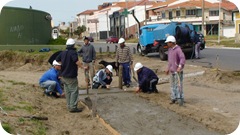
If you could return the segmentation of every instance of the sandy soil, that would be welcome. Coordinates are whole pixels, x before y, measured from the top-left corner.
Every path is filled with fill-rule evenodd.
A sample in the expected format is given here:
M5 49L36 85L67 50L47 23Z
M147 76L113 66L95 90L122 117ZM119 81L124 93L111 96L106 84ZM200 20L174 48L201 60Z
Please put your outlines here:
M240 79L240 73L232 72L217 71L213 69L208 69L201 67L186 65L184 72L186 74L194 73L203 71L205 72L202 76L186 77L184 80L184 94L186 103L185 103L184 107L179 107L177 104L169 105L170 87L168 82L157 86L160 93L156 94L137 94L125 92L120 93L124 95L119 97L115 95L110 96L107 100L99 97L99 101L101 104L98 109L100 115L101 112L103 119L108 113L103 111L104 108L115 103L109 104L110 101L123 101L126 103L117 107L120 109L129 102L130 105L138 106L139 102L133 103L136 101L143 102L145 107L158 113L151 115L156 115L156 118L165 117L166 112L170 112L168 116L165 120L181 119L184 122L175 125L181 127L181 124L193 129L187 131L193 131L198 128L203 129L202 131L206 133L218 133L223 134L230 133L235 130L240 119L240 89L239 85ZM29 63L23 65L5 68L1 64L0 79L0 106L3 107L8 114L15 114L23 116L35 115L48 117L49 121L36 121L14 117L0 115L0 119L2 122L9 123L14 129L13 133L28 134L41 134L42 131L49 135L70 134L93 134L103 135L112 134L98 119L91 116L91 111L80 103L79 106L84 108L83 113L72 114L67 112L65 99L60 99L50 98L43 95L43 90L38 87L38 80L45 70L49 69L49 65L36 66ZM155 70L160 78L167 78L163 71L165 70L167 63L155 58L153 58L134 56L134 63L141 61L145 65ZM167 128L169 127L159 126L159 125L154 128L155 132L171 134L173 132ZM84 89L83 71L79 69L79 86ZM118 80L115 75L112 87L118 87ZM122 133L131 134L131 132L122 132L121 126L119 127L112 127ZM132 119L142 119L137 115L130 115L129 119L136 116L137 117ZM134 82L132 86L126 90L133 91L134 89ZM106 121L110 123L113 118L106 118ZM113 61L111 57L103 58L110 61ZM134 101L130 100L132 96L137 97ZM139 113L141 113L144 117L144 113L141 108ZM143 118L140 122L148 123ZM137 127L131 129L133 134ZM146 127L143 123L140 129ZM170 125L176 122L169 122ZM126 115L129 113L125 110ZM142 98L147 100L139 100ZM160 110L155 108L162 108ZM179 127L175 129L178 131ZM109 101L107 103L103 101ZM120 121L123 119L117 119ZM129 125L135 125L133 123ZM149 119L150 121L154 119Z

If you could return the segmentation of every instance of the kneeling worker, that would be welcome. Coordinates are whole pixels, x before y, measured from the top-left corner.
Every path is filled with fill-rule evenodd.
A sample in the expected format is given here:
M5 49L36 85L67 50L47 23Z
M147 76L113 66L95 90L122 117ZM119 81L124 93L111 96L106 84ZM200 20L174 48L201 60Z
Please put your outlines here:
M136 70L138 77L138 87L136 88L136 92L140 92L141 91L145 93L151 93L153 92L158 93L158 91L156 87L157 84L159 79L155 73L150 69L144 66L140 63L136 63L134 69L135 72Z
M48 96L53 96L57 97L59 96L55 93L58 92L62 98L63 96L64 98L64 94L62 90L61 85L58 74L59 70L61 70L61 64L59 63L55 60L54 59L52 66L53 64L53 67L44 73L40 79L39 82L40 87L45 88L47 89L43 92Z
M110 65L106 66L106 67L107 68L99 70L93 78L93 83L92 88L94 89L98 89L100 85L101 86L103 87L101 88L105 88L109 89L110 87L110 85L112 81L112 75L113 67Z

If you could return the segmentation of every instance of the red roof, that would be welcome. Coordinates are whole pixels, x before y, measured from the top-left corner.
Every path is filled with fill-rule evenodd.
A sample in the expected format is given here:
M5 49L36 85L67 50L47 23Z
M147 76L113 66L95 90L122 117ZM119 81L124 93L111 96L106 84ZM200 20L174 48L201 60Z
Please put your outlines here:
M78 14L77 15L77 16L82 15L89 15L93 14L94 11L98 11L96 10L86 10Z

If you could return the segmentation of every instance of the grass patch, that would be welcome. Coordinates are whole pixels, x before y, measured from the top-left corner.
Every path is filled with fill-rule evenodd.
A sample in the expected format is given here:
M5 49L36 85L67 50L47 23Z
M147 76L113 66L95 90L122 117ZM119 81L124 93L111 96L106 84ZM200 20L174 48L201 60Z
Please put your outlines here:
M5 131L11 134L11 132L12 134L14 130L13 129L8 123L2 123L2 126Z
M24 82L17 82L12 80L8 80L8 82L12 83L12 85L26 85L26 83Z
M218 42L212 41L206 41L206 45L209 46L217 46L232 47L240 47L239 43L235 43L235 40L224 40L220 41L220 44L216 43Z
M33 50L30 52L35 51L33 52L38 52L40 49L45 48L50 48L52 50L62 50L66 48L66 45L0 45L0 50L13 50L17 51L16 50L22 51L26 51Z
M2 80L0 80L1 83L4 83L4 81Z
M2 108L4 109L2 110L9 111L16 111L15 107L6 106Z
M138 38L132 38L134 39L130 39L126 40L126 43L138 43Z
M34 135L46 135L46 129L47 129L44 124L40 121L38 120L32 120L34 124L34 126L35 124L37 128L34 132Z
M34 109L33 108L32 106L16 106L14 107L22 110L25 110L30 113L32 113Z
M0 104L3 104L3 91L4 90L0 89Z

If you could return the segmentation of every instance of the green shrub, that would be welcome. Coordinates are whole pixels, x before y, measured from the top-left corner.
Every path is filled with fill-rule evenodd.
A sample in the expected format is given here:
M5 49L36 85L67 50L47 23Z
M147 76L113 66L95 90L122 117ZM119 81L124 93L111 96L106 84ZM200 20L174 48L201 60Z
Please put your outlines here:
M65 45L66 43L66 39L65 39L60 36L56 39L50 39L49 43L47 44L54 45Z

